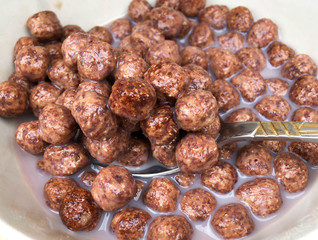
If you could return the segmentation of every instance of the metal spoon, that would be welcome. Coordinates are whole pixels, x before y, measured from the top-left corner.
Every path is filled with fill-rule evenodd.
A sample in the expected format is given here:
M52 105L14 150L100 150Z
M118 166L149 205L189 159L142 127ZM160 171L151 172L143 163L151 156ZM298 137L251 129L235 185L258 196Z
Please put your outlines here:
M285 141L308 142L313 142L318 143L318 123L296 122L282 122L274 121L272 122L249 122L227 123L222 122L220 134L217 139L218 145L220 147L226 144L239 141L259 141L268 140ZM131 170L133 177L148 178L169 175L176 173L180 171L179 167L170 168L160 165L155 165L146 169L137 171ZM107 166L99 163L95 159L94 164L101 168Z

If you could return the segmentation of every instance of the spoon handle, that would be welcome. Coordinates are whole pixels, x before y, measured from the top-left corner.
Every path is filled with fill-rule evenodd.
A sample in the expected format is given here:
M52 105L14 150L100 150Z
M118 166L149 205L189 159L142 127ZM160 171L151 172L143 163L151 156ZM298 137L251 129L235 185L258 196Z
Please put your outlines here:
M286 141L309 142L314 142L318 143L318 123L298 122L285 122L273 121L271 122L249 122L227 123L222 123L222 128L218 140L218 145L221 146L228 143L239 141L256 141L269 140Z

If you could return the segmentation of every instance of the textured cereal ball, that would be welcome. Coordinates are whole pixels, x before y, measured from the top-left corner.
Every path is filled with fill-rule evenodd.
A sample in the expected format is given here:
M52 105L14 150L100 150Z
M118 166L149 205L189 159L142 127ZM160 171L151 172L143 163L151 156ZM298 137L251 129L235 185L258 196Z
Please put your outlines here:
M221 47L229 50L235 52L244 47L244 35L241 34L236 32L228 32L228 33L218 36L218 42Z
M47 105L51 103L55 103L61 93L61 90L51 84L47 82L42 82L37 85L32 88L31 87L29 98L30 105L32 109L35 116L38 117L40 113L41 110Z
M302 108L298 108L294 113L292 117L292 121L301 122L318 122L318 110L308 107L300 107Z
M107 107L107 99L103 96L95 92L91 91L87 91L83 92L78 92L75 97L71 110L73 116L76 121L80 127L83 133L86 137L98 140L102 140L113 135L117 130L117 121L116 117Z
M118 159L119 156L126 151L129 145L129 141L130 141L129 135L122 131L118 130L118 131L114 133L109 137L103 140L99 141L100 140L95 140L85 137L83 139L83 143L86 148L91 155L93 157L102 164L107 164L112 162Z
M80 26L76 25L66 25L62 28L64 29L64 33L62 38L61 41L63 41L69 36L74 33L81 32L83 33L84 31Z
M43 159L38 161L37 166L39 169L43 170L48 173L55 176L68 176L74 174L88 165L89 165L90 161L83 146L77 143L71 143L71 144L59 146L50 145L50 146L46 148Z
M184 187L188 187L194 183L195 179L195 174L183 173L182 172L177 174L174 177L175 181L181 186Z
M117 239L122 240L130 239L131 240L136 240L141 239L144 235L147 223L149 222L151 218L150 214L145 211L144 210L133 207L128 207L115 214L114 215L110 224L110 230L115 233Z
M115 73L115 79L118 80L133 78L142 78L144 74L147 70L148 69L148 65L145 60L141 57L137 55L133 54L125 53L126 54L121 54L118 59L117 69Z
M289 85L289 83L288 82L278 78L273 78L269 79L266 79L266 83L269 89L273 95L276 95L282 97L286 95Z
M221 5L212 5L202 10L199 14L198 19L199 17L199 22L205 22L209 24L214 28L218 30L224 28L226 25L226 18L228 14L229 10L227 6Z
M79 52L77 61L78 71L81 77L86 78L97 81L105 79L115 69L116 65L116 58L115 49L111 45L106 42L95 42L90 44L80 52Z
M54 83L60 88L63 89L67 89L72 87L76 87L78 86L80 82L80 78L77 72L67 67L62 59L54 62L49 68L47 73L50 80Z
M66 89L57 99L55 103L56 104L61 105L65 107L70 110L71 110L72 104L73 104L76 93L76 88L68 88L70 89Z
M74 190L80 186L73 179L67 178L60 178L54 177L47 181L44 187L44 195L45 201L47 206L54 210L59 210L60 208L61 203L63 199L66 195Z
M106 42L110 44L113 42L113 38L112 35L107 28L100 26L95 26L87 32L88 34L93 35L99 39L101 41Z
M286 142L284 141L261 141L260 143L267 148L272 151L278 153L284 151L284 150L286 146Z
M80 230L90 231L94 229L98 223L101 216L101 211L96 204L95 204L91 194L88 190L82 188L78 188L67 194L64 198L63 198L59 212L60 217L64 225L69 229L73 231L82 231Z
M254 20L252 15L248 8L247 8L243 6L238 6L238 7L231 9L228 14L227 19L227 25L228 29L234 31L247 32L252 24L253 24Z
M200 173L210 168L215 165L218 159L219 154L218 153L218 149L216 141L211 136L204 134L196 134L188 133L178 144L176 150L176 159L179 167L182 172L189 173Z
M140 57L144 57L146 53L146 49L144 45L140 43L136 42L137 43L132 43L132 39L131 35L126 37L118 44L118 46L116 50L117 52L117 56L120 57L120 55L125 54L132 54L136 55ZM141 34L139 37L142 36ZM150 41L149 38L148 40Z
M224 194L229 192L232 191L238 179L238 175L235 168L231 165L228 163L222 161L218 161L213 167L205 171L201 174L200 180L202 185L209 188L210 189L219 193Z
M243 122L254 121L258 121L258 119L256 115L251 109L247 108L240 108L233 112L227 117L225 121L230 123L233 122Z
M121 208L127 204L135 195L136 191L136 184L134 179L129 171L125 168L121 166L111 165L107 167L102 169L101 169L94 181L92 185L91 192L94 199L99 206L105 211L113 211Z
M165 40L165 38L161 31L160 30L153 27L148 27L146 28L142 28L133 32L131 35L131 43L134 44L138 44L142 45L145 49L147 49L154 45L159 43Z
M170 179L164 178L154 178L150 183L144 194L143 201L143 203L152 209L156 211L163 212L174 212L177 208L177 201L179 197L180 193L180 191L174 184Z
M287 116L289 113L291 109L290 105L286 100L281 97L277 96L265 96L255 105L255 109L263 116L270 120L275 121L282 121L286 120Z
M308 169L306 165L300 158L295 155L291 153L280 153L274 160L274 164L275 176L282 186L284 190L290 193L296 192L302 190L307 186L308 176Z
M210 91L203 90L200 89L191 91L185 93L178 98L175 105L175 113L181 127L183 129L187 131L196 131L201 129L207 126L213 122L217 116L218 110L217 102L215 98Z
M127 36L131 34L132 28L132 24L130 20L129 19L121 18L112 22L111 27L110 25L110 30L115 38L122 40L123 39Z
M27 110L29 105L28 100L28 94L27 90L18 84L13 82L7 81L0 83L0 116L5 117L14 117L19 115L23 113Z
M125 153L122 154L117 161L117 162L122 164L126 166L140 166L147 162L149 155L150 147L149 142L142 138L141 138L134 137L130 139L129 144ZM122 144L121 142L118 144Z
M254 23L248 32L247 36L247 40L248 44L252 45L252 46L261 48L266 46L272 41L276 40L278 36L278 28L276 24L274 23L269 19L263 18Z
M182 38L187 37L185 36L189 33L193 26L195 26L196 23L195 22L188 19L185 15L180 12L181 17L182 15L183 21L182 26L180 31L176 37L178 38Z
M205 53L201 48L193 46L186 46L181 52L182 64L180 65L184 66L188 64L195 64L200 66L204 69L207 69L208 65L207 57Z
M16 70L18 71L31 82L38 82L45 79L47 70L49 65L49 58L48 53L45 47L39 46L24 46L18 53L14 62Z
M181 13L171 8L161 7L157 7L159 8L153 8L150 13L149 18L150 19L152 23L152 27L159 29L163 34L166 38L172 38L178 35L180 32L182 28L183 22L184 20Z
M155 89L159 100L166 100L166 98L177 98L180 93L183 92L187 82L187 76L185 72L182 67L175 63L159 63L161 64L152 65L144 75L144 79L152 85Z
M148 82L141 79L127 79L117 80L112 87L112 92L109 98L109 102L108 102L110 109L117 115L129 119L133 121L138 121L146 119L150 114L155 105L156 101L156 96L155 89Z
M247 68L246 67L243 71L236 76L231 79L231 83L240 91L242 95L245 100L250 102L254 101L257 97L266 93L266 83L261 74L257 71Z
M205 127L204 127L198 131L198 132L206 134L212 136L214 138L216 138L218 135L220 131L221 127L220 117L218 116L216 116L215 120L209 125Z
M163 216L159 216L153 220L149 226L147 237L148 240L166 240L177 239L188 240L192 239L193 231L191 224L187 221L185 217L176 215L161 215Z
M12 82L16 83L22 87L27 90L29 90L31 85L30 81L21 74L22 73L16 72L14 72L9 76L8 81L8 82Z
M123 129L124 131L129 132L136 132L140 130L140 122L138 121L133 121L125 118L119 117L117 116L118 123L119 127Z
M152 154L155 159L160 163L164 165L169 167L173 167L177 165L176 160L175 152L178 141L178 137L176 138L167 144L159 145L151 145Z
M56 40L60 40L62 37L64 33L63 27L61 25L55 13L51 11L43 11L35 14L30 17L27 21L27 26L31 34L40 42L46 42Z
M150 4L145 0L132 0L128 8L128 13L132 20L136 22L144 21L145 20L149 18L149 15L152 8Z
M318 145L317 143L303 142L293 142L289 145L288 149L289 151L294 153L300 156L309 163L313 165L318 165Z
M318 82L317 78L310 76L303 76L296 81L291 88L289 94L290 99L295 103L298 105L318 106Z
M188 43L192 46L195 46L200 48L204 48L208 46L213 45L215 42L215 36L213 31L210 27L208 23L202 22L204 23L200 23L195 26L190 34L188 39Z
M45 142L40 138L39 129L39 121L32 121L28 122L25 122L19 125L16 131L15 138L16 141L19 146L25 151L34 155L42 154L44 151L48 144Z
M240 104L240 97L238 91L231 85L226 81L221 79L217 79L212 83L211 88L210 88L213 95L216 99L218 104L219 109L221 112L225 112L231 109Z
M52 43L45 44L45 49L46 47L49 56L50 64L50 65L54 63L55 61L59 60L63 60L62 50L61 49L62 43L60 42L50 42Z
M132 29L132 32L135 32L140 30L147 29L151 27L152 27L152 23L151 20L148 19L137 23L136 24Z
M233 142L235 143L226 144L220 147L219 150L219 159L226 160L230 159L232 155L233 155L237 148L237 143Z
M109 97L111 92L111 88L110 84L106 81L84 81L80 83L77 89L77 94L79 94L81 92L91 91L95 92L100 95L106 98L107 100Z
M287 61L293 57L294 57L295 53L294 50L289 47L285 44L279 41L276 41L269 45L269 46L267 49L267 53L270 64L275 67L278 67L282 65Z
M192 189L186 192L183 196L180 202L180 207L182 212L186 215L193 221L205 221L213 211L216 207L217 203L213 195L209 192L205 190L198 188L194 189Z
M315 62L311 59L311 57L305 54L299 54L290 59L290 61L286 63L283 67L281 71L282 76L291 80L296 79L304 75L308 75L315 76L317 75L317 66Z
M199 66L194 64L189 64L183 67L184 70L188 76L188 83L186 87L186 91L201 89L206 90L211 90L212 80L209 73L206 70Z
M253 213L260 217L264 217L277 211L281 206L283 202L281 197L280 190L278 183L274 180L269 178L257 178L247 182L240 186L235 192L235 197L247 204L251 209Z
M180 11L181 11L188 17L194 17L204 8L206 4L206 0L180 0Z
M150 117L141 123L141 128L145 136L147 136L150 141L153 145L160 145L167 144L177 137L179 129L177 124L173 118L173 112L170 105L165 104L159 106L155 108Z
M236 56L230 51L225 49L221 49L214 47L215 48L210 48L206 50L206 53L208 57L210 65L210 68L213 74L219 79L224 79L229 77L235 74L236 73L243 67L242 64ZM227 66L226 68L223 66Z
M85 171L79 175L81 182L86 186L91 187L93 182L95 179L97 175L98 174L94 171L86 170L88 171Z
M145 60L151 65L158 64L161 62L172 62L176 63L180 65L182 60L180 54L180 49L178 43L174 41L170 40L166 40L164 41L159 43L149 48L146 54Z
M236 163L235 163L238 169L244 174L248 176L259 175L269 175L271 172L271 165L272 155L269 150L268 150L264 147L258 144L250 144L245 146L238 151L238 154L236 159Z
M39 117L39 127L40 137L45 141L52 144L60 145L68 143L76 134L77 126L76 122L71 114L70 110L63 106L51 103L45 106L42 110Z
M14 61L18 53L23 47L28 46L36 46L40 44L37 41L31 37L29 37L23 36L25 37L20 37L15 44L14 49L13 55Z
M213 216L211 220L211 224L214 229L222 238L226 239L241 238L248 235L252 233L254 229L254 223L252 218L249 212L245 207L240 204L236 203L232 203L223 206L218 209Z
M179 9L179 4L180 0L156 0L156 5L154 6L159 7L164 7L171 8L177 10Z
M241 49L235 53L236 57L247 67L252 69L256 71L260 71L264 69L266 66L266 59L264 54L261 49L260 49L256 47L246 47Z

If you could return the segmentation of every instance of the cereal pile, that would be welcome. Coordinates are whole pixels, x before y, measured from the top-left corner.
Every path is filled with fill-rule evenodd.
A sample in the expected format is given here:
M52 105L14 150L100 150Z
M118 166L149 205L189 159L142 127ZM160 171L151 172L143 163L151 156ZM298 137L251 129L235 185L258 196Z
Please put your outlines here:
M299 54L278 39L278 26L266 17L255 22L250 10L241 6L231 9L222 5L205 6L206 0L157 0L154 8L145 0L132 0L128 9L129 17L117 19L107 27L96 26L86 32L77 25L62 26L55 13L48 11L37 12L26 21L31 37L20 37L14 47L15 71L8 80L0 84L0 115L4 117L14 117L25 114L30 108L37 120L21 123L16 132L16 142L25 151L34 155L44 155L37 163L37 168L53 176L44 186L44 196L48 207L57 211L64 225L72 231L91 231L99 224L103 211L113 213L109 229L119 239L191 239L194 233L193 222L210 220L209 227L221 238L240 238L252 233L255 227L254 217L264 218L278 211L283 203L282 192L293 193L305 190L309 175L308 166L318 165L318 143L309 143L269 141L248 143L241 147L234 143L218 148L216 140L221 127L221 120L227 122L239 122L260 120L318 122L318 91L317 66L307 54ZM148 183L135 179L127 168L143 166L151 156L161 164L170 167L178 166L182 172L172 177L153 179ZM281 75L276 78L264 79L261 71L267 68L280 69ZM234 192L237 202L223 204L216 199L215 194L227 195ZM119 163L110 165L97 172L89 169L92 157L102 164ZM141 193L143 203L147 207L139 208L128 205ZM179 189L185 189L194 184L196 177L200 178L201 187L191 188L184 193ZM236 187L241 175L252 178ZM72 177L84 169L78 182ZM149 211L163 214L152 215Z

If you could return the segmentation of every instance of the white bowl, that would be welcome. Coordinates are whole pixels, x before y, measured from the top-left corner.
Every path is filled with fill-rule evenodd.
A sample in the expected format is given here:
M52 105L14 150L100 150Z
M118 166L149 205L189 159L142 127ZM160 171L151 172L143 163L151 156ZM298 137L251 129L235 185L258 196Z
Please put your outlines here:
M0 236L6 239L18 239L22 240L31 239L92 239L86 234L69 232L61 223L58 217L44 208L34 196L25 180L17 163L17 155L14 149L15 120L0 118L0 128L2 132L0 139L1 158L0 163ZM96 25L102 25L118 17L123 16L127 13L127 8L130 0L96 0L92 1L86 0L77 1L69 0L0 0L1 5L0 14L0 73L1 81L5 81L13 71L12 56L14 44L19 37L28 34L25 25L27 18L38 11L47 10L55 11L63 25L70 24L76 24L87 30ZM255 19L270 18L278 25L281 40L293 48L298 53L308 53L318 64L318 46L317 42L318 36L318 4L316 0L225 0L207 0L207 5L214 4L224 4L231 8L241 5L246 6L251 10ZM258 233L253 235L253 239L315 239L318 234L318 179L311 179L310 189L286 214L273 224L263 229L258 229ZM150 3L154 6L154 0Z

